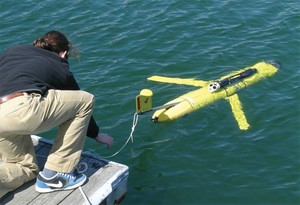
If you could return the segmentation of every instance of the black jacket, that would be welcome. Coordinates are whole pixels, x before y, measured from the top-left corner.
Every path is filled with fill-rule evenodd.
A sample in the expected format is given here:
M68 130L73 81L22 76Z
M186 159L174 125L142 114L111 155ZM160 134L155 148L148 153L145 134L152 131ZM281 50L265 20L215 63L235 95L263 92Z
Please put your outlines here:
M66 90L78 90L80 89L73 75L70 71L68 61L62 58L55 53L47 50L28 45L18 45L7 49L2 55L0 61L0 96L3 97L3 96L17 92L25 92L27 91L40 93L41 95L45 95L49 89ZM98 135L99 129L93 117L92 116L87 132L87 136L94 138Z

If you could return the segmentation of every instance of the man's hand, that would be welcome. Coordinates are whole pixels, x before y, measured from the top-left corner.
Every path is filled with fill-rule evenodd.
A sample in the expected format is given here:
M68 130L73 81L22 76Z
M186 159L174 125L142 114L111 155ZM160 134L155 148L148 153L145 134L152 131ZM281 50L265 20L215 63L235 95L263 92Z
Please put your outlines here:
M99 133L97 137L95 138L97 142L108 145L108 147L111 147L113 143L113 138L111 137L107 134L103 133Z

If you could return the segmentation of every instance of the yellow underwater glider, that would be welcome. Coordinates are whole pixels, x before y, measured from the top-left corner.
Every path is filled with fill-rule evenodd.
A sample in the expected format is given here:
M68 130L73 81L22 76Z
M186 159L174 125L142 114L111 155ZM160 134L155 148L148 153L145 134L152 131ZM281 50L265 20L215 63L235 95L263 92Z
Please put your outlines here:
M155 111L152 117L153 122L164 122L174 120L188 114L209 104L221 99L225 99L230 103L233 114L241 130L246 130L250 127L243 111L241 103L236 93L240 90L275 74L281 66L273 61L263 61L265 62L260 62L254 65L234 72L220 78L220 79L213 81L205 81L193 79L171 78L170 77L156 76L149 77L148 80L152 81L168 83L181 84L199 87L199 89L192 91L166 103L162 106L152 108L152 91L147 89L142 90L140 94L136 98L136 109L138 114L142 114L151 111Z

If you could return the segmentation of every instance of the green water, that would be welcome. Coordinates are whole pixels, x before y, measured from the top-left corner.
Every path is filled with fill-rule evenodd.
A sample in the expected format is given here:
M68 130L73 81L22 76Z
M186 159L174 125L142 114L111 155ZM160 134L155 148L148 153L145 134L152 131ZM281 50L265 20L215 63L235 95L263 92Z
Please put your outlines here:
M115 1L92 1L86 0L45 1L29 0L18 1L0 0L0 51L14 44L28 44L51 28L65 32L80 52L80 60L75 58L70 60L72 70L82 88L94 94L97 99L94 115L102 130L115 138L114 148L108 149L88 139L85 148L102 156L112 155L124 144L130 134L135 106L135 97L144 87L154 91L154 106L159 105L196 88L188 86L148 82L146 78L153 75L161 75L186 78L196 78L205 80L216 79L235 70L254 64L259 61L272 59L281 63L282 67L281 71L273 77L240 92L239 96L252 129L245 131L239 131L227 101L220 101L193 113L186 117L169 123L153 124L150 120L151 115L140 116L134 135L134 143L129 143L121 153L110 159L130 166L127 196L122 204L127 205L142 204L146 205L171 204L193 205L204 204L300 204L300 91L299 87L300 73L300 0L222 1L183 1L178 0L152 1L123 0ZM55 138L55 131L41 134L45 138Z

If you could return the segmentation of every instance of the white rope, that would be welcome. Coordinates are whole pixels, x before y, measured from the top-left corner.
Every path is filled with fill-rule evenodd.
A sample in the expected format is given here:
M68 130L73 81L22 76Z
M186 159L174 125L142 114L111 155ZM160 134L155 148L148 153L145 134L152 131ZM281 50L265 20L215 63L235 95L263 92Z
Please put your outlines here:
M133 134L136 126L138 122L138 113L135 113L133 119L132 129L130 134L127 140L123 146L116 152L112 155L105 157L102 158L108 158L112 157L116 155L121 151L122 151L124 147L128 144L130 138L133 144ZM88 166L86 162L80 162L77 166L76 168L78 173L82 173L88 170ZM79 186L79 189L84 199L88 205L92 205L92 204L86 195L81 186Z
M113 154L112 155L103 157L104 158L110 158L115 156L120 152L122 151L124 147L128 144L129 140L131 139L132 144L133 142L133 134L136 126L138 122L138 113L135 113L133 119L132 129L130 134L127 140L123 146L116 152Z
M128 144L129 140L131 139L132 144L133 142L133 134L136 126L138 122L138 113L135 113L133 118L132 129L130 134L127 140L123 146L116 152L112 155L104 157L102 158L110 158L117 155L118 153L122 151L124 147ZM78 173L82 173L88 170L88 166L86 162L80 162L77 166L76 168ZM81 186L78 187L84 199L88 205L92 205L92 204L83 190ZM43 155L42 157L44 157Z
M138 113L135 113L133 118L132 129L130 134L127 140L123 146L116 152L112 155L104 157L102 158L109 158L115 156L120 152L122 151L124 147L128 144L129 140L131 139L132 144L133 142L133 134L136 126L138 122ZM86 171L87 171L88 167L87 163L83 162L80 162L77 166L76 168L78 173L82 173ZM79 186L79 189L84 199L88 205L92 205L92 204L86 195L81 186Z
M76 169L78 173L85 173L88 169L88 164L85 162L79 162L76 167L75 169Z
M83 197L88 205L92 205L92 204L86 195L82 188L82 186L79 186L79 189Z
M131 140L133 144L133 133L138 122L138 113L135 113L133 119L132 131L131 132L129 137Z

